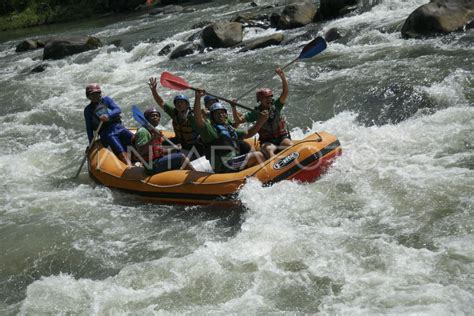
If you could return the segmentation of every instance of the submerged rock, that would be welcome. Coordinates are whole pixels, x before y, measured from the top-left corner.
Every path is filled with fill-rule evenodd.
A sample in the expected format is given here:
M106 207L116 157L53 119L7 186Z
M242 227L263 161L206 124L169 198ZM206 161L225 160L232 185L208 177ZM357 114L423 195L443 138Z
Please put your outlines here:
M202 51L203 47L199 44L195 43L186 43L177 47L171 54L169 58L174 59L182 57L193 54L197 51Z
M45 63L34 67L31 71L31 73L39 73L45 71L48 66L49 68L49 64Z
M382 86L375 86L369 89L365 100L357 111L359 114L357 120L368 126L373 125L395 124L405 120L411 117L421 109L431 109L435 107L431 100L423 93L414 89L413 87L397 83L389 83L388 85Z

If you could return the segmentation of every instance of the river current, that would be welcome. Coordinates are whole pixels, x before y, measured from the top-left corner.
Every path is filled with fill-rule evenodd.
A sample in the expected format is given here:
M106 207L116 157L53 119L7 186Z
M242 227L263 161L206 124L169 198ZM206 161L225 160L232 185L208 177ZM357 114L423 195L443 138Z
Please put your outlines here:
M428 1L381 0L371 8L348 16L285 32L286 37L302 38L290 44L240 53L238 48L218 49L173 60L158 54L168 43L178 45L199 30L190 27L203 20L229 19L251 6L248 2L215 1L195 6L196 12L161 16L138 15L117 21L91 22L11 33L0 33L0 291L0 315L57 315L250 314L301 313L332 315L470 315L474 309L474 197L474 29L427 39L401 39L400 27L412 11ZM190 84L229 98L237 96L299 55L302 46L311 39L300 36L308 32L320 36L333 27L345 35L312 60L297 63L286 71L290 86L290 97L284 112L296 140L313 131L327 131L339 137L344 153L318 182L305 185L286 181L264 188L256 181L249 181L238 194L243 205L228 209L146 204L131 196L95 184L84 169L78 180L71 180L79 165L87 143L83 115L86 102L84 86L95 81L121 106L126 126L136 126L130 111L134 103L143 108L154 103L146 80L167 70L186 79ZM104 47L48 63L45 72L31 74L31 69L41 63L42 50L15 53L15 47L22 39L90 35L103 39ZM247 28L244 39L275 33L275 29ZM159 86L159 92L170 100L177 92ZM276 76L268 85L278 93L282 87ZM255 106L254 94L240 100L244 105ZM278 1L255 1L261 7ZM168 118L163 117L164 128L172 128Z

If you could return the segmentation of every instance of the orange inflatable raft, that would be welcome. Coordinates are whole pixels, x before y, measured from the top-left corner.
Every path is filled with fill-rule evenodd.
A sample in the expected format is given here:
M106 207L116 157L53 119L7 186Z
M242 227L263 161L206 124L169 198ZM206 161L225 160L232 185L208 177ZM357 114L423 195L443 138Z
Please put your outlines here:
M334 135L326 132L308 134L303 140L294 140L294 145L283 150L274 157L254 166L238 172L217 174L210 172L182 170L175 170L163 172L152 176L147 176L142 173L137 177L136 168L128 169L111 151L103 147L100 142L96 142L88 156L89 175L95 181L108 187L144 197L150 202L205 205L217 203L235 203L239 188L251 177L258 179L264 185L269 185L284 180L293 180L303 182L312 182L318 179L330 164L333 159L341 153L340 143ZM254 139L245 140L255 148L259 147L258 141ZM165 136L172 137L172 133L164 131Z

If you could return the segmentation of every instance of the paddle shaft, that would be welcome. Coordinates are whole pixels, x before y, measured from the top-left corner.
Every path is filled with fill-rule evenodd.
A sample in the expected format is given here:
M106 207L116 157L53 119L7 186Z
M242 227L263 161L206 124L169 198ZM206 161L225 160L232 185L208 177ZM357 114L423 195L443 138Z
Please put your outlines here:
M98 140L99 136L99 132L103 124L103 122L102 120L99 124L98 128L94 131L94 136L92 140L89 145L90 146L93 144ZM87 158L87 153L85 153L78 170L74 177L75 178L77 178L79 175Z
M318 36L313 40L307 44L305 46L298 57L293 60L281 68L283 70L287 68L291 65L297 61L301 59L310 58L322 52L327 47L327 43L323 38ZM270 80L274 77L274 73L273 75L265 79L257 84L237 98L238 100L249 94L249 93L253 91L257 88L262 86L262 85Z
M275 75L276 74L272 74L272 75L261 81L237 98L237 100L238 100L246 96L257 88L261 86L265 83L271 80ZM284 70L294 63L299 60L299 57L298 57L280 69Z
M260 112L254 109L240 104L223 97L212 94L206 91L206 95L208 95L216 98L227 102L231 104L245 109L253 112L260 113ZM195 91L198 91L199 89L192 87L188 87L191 89Z
M147 120L147 126L153 129L156 133L161 135L173 148L177 150L181 150L181 149L162 133L157 129L150 123Z

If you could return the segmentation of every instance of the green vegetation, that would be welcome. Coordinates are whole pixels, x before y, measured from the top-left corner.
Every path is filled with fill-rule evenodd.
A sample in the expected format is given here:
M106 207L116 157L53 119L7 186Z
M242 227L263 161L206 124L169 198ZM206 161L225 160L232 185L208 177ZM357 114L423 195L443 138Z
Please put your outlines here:
M35 26L43 24L48 24L79 19L112 12L125 12L133 10L138 6L145 3L145 0L1 0L0 5L0 31L4 30Z

